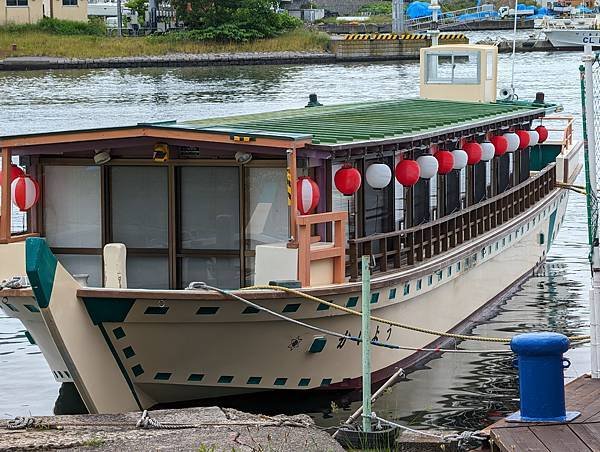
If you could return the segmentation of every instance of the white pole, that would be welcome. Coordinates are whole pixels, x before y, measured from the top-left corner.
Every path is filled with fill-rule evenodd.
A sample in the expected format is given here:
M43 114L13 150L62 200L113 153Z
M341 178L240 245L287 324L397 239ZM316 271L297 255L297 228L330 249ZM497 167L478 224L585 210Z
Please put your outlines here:
M593 68L594 57L591 44L585 45L583 60L585 68L585 108L588 158L588 167L590 183L590 193L594 207L591 212L592 215L598 215L597 194L598 196L596 156L595 118ZM598 230L592 238L592 288L590 292L591 364L592 378L600 378L600 331L598 323L600 319L600 255L598 247ZM597 224L598 218L590 219Z
M514 80L515 68L516 46L517 23L518 15L518 0L515 0L514 13L513 37L512 56L511 79L511 100L514 96L515 91L514 88ZM510 14L510 8L509 11Z
M439 34L438 13L441 8L437 0L431 0L430 8L432 11L432 29L428 33L431 37L432 42L432 46L437 46L439 41L438 42Z
M371 344L370 333L370 304L371 300L370 289L370 270L369 266L370 256L362 256L362 370L363 416L363 432L371 432L371 367L370 348Z

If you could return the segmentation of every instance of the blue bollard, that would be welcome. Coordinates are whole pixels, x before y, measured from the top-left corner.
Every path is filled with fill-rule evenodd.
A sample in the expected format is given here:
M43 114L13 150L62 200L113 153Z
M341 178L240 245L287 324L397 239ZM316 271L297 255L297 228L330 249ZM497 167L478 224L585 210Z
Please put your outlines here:
M511 341L510 346L517 356L517 365L519 373L520 404L521 410L507 417L507 421L520 422L564 422L572 420L581 413L575 412L566 412L565 403L564 376L563 371L570 366L570 361L562 356L569 349L569 339L562 334L541 332L516 335Z

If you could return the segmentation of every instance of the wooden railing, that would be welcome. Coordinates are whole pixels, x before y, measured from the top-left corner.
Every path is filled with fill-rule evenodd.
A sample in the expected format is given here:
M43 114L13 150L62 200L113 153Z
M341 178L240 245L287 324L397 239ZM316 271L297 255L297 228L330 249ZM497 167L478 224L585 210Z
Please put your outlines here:
M345 281L345 226L348 216L348 212L329 212L309 215L302 215L297 217L298 235L298 279L303 287L311 286L311 262L324 259L333 259L333 283L340 284ZM313 225L323 224L321 223L333 223L333 230L334 238L333 245L326 243L319 246L320 238L317 236L312 236L311 231Z
M375 272L385 272L413 265L426 259L456 247L489 231L509 221L536 203L551 192L555 186L556 176L556 168L554 163L522 183L488 200L428 223L407 229L393 232L376 234L361 238L349 240L349 256L348 271L351 281L359 280L360 259L362 255L370 256L375 262Z
M574 116L549 116L542 119L550 135L548 141L560 144L563 150L569 149L573 143L573 132ZM557 125L548 127L548 123L560 123Z

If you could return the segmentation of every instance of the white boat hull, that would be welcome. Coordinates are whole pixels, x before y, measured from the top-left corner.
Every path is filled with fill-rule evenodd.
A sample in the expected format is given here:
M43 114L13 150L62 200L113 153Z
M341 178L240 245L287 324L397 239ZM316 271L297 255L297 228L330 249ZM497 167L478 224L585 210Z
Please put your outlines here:
M600 47L600 30L582 29L546 29L542 30L550 42L555 48L575 48L582 47L587 44L592 44L593 48Z
M203 291L165 291L164 298L149 297L150 291L130 290L128 298L112 294L106 289L90 290L86 297L77 297L78 285L58 262L48 305L33 313L23 305L34 303L30 296L7 296L0 305L7 315L21 319L34 336L56 377L59 370L65 382L73 380L90 412L119 412L146 408L159 404L276 389L298 390L355 388L360 386L361 365L360 348L356 343L339 340L275 318L264 312L248 313L241 302L206 295ZM563 220L568 198L567 190L555 189L534 207L494 230L409 270L373 279L373 316L439 331L449 331L510 288L542 262ZM273 292L264 295L255 291L246 295L257 303L315 326L357 336L360 332L360 318L331 308L325 310L313 301ZM415 332L374 322L371 333L381 341L421 349L436 340L436 335ZM395 371L399 363L414 358L414 351L373 347L374 381L382 380ZM339 305L360 310L360 285L347 284L333 289L324 298ZM1 253L20 252L18 247L2 248Z

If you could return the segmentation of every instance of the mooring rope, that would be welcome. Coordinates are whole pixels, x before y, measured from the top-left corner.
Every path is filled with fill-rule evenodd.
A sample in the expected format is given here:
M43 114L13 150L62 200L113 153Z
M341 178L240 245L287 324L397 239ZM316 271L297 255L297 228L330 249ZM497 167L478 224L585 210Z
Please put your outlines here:
M281 319L298 325L303 327L342 339L349 340L359 343L362 343L362 338L318 327L289 317L252 302L229 291L208 285L202 282L192 282L187 289L200 289L213 290L223 295L239 301L259 310L266 312ZM370 343L375 346L393 349L416 351L447 353L471 353L475 354L486 353L513 353L508 349L497 350L476 350L454 349L430 348L423 348L404 346L399 345L377 340L371 340Z
M381 323L400 328L432 335L452 338L464 340L469 340L486 342L509 343L512 338L489 337L485 336L471 335L452 333L414 326L393 321L374 316L370 316L372 320ZM289 293L317 303L321 303L335 309L357 316L362 316L361 312L342 306L336 304L305 293L298 290L280 286L256 285L239 290L277 290ZM586 341L590 339L589 335L581 336L570 336L569 341Z

